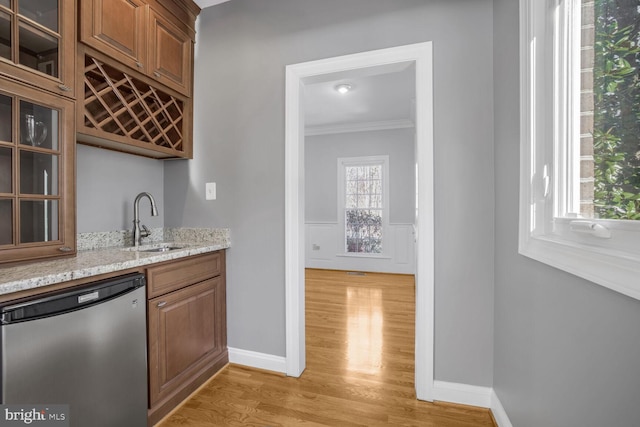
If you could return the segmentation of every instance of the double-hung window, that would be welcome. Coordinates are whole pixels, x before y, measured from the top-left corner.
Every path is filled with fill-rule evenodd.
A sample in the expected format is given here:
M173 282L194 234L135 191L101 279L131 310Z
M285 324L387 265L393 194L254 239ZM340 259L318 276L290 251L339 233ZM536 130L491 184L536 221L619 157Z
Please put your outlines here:
M384 243L385 229L388 222L388 205L387 201L388 187L388 156L372 156L368 157L346 158L338 158L338 204L341 234L341 240L344 246L341 252L348 255L379 256L384 253Z
M633 297L640 300L640 5L634 1L604 0L521 0L521 142L520 253Z

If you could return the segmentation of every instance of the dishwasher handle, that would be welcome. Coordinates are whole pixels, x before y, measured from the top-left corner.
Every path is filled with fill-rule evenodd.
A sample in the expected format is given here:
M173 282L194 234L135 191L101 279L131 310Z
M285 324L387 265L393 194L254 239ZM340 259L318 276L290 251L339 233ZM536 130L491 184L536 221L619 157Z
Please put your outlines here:
M69 289L44 296L37 296L0 306L0 324L5 325L55 316L97 305L133 291L146 284L145 275L138 273L134 273L92 283L76 288Z

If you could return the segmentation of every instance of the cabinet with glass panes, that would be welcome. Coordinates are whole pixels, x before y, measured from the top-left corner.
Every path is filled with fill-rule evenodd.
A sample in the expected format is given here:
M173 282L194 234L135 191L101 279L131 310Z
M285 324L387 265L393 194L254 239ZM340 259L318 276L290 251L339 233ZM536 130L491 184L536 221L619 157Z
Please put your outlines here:
M76 33L75 14L76 2L67 0L0 0L0 75L21 81L57 94L74 98L74 84L76 44L75 39Z
M0 263L12 262L75 254L75 211L74 180L75 174L74 101L40 91L16 82L3 81L0 90Z

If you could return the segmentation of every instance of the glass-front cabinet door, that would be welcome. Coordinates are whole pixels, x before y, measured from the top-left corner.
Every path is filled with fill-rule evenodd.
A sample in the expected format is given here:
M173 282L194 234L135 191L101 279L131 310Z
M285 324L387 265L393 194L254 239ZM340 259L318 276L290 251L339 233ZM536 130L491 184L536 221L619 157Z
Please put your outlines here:
M8 83L9 90L0 87L0 262L9 262L62 255L75 253L75 204L74 200L75 142L74 115L73 102L59 97Z
M75 66L75 28L74 21L76 2L64 0L0 0L0 72L4 74L53 92L72 97L74 92L73 77Z
M15 147L13 143L12 126L12 97L0 94L0 247L13 244L14 240L13 220L14 216L13 212L14 194L14 162L13 162Z

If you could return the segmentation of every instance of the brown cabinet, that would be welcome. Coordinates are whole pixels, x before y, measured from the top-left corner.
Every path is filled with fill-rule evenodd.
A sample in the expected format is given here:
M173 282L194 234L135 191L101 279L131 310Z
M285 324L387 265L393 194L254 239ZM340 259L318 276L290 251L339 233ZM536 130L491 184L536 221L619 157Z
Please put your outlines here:
M156 12L150 10L149 31L149 62L151 74L161 83L187 96L191 96L191 83L193 71L193 41L189 35L183 31L174 23L164 18Z
M9 1L0 1L0 264L75 254L75 101L76 31L76 1Z
M120 62L134 69L138 68L143 70L146 59L146 24L148 17L148 4L141 0L81 0L81 11L80 38L82 42L102 52L106 53Z
M157 87L156 83L119 65L114 59L84 47L80 47L79 68L84 69L84 74L78 82L78 91L82 94L82 98L78 99L77 118L77 138L78 142L156 158L192 158L192 101L184 96Z
M0 90L0 263L4 263L75 254L75 139L74 112L75 102L10 80L3 80Z
M76 88L79 94L77 124L78 142L154 158L192 158L193 101L191 97L193 89L193 54L195 35L195 20L200 8L191 0L81 0L80 45L78 52L79 79Z
M219 370L228 363L228 353L226 339L225 255L224 250L149 267L147 271L148 317L149 385L149 425L153 425Z
M0 264L75 254L75 141L157 158L192 158L192 67L196 17L201 9L191 0L94 0L70 1L0 0ZM95 49L88 55L76 39L77 3L81 5L81 40ZM77 90L78 104L74 102Z
M81 42L115 59L121 63L186 96L191 96L191 84L194 38L193 27L189 28L191 22L182 22L169 11L152 0L81 0ZM173 3L181 6L180 0Z
M22 1L0 1L0 75L11 78L48 91L71 98L74 96L76 33L76 2L72 1Z

